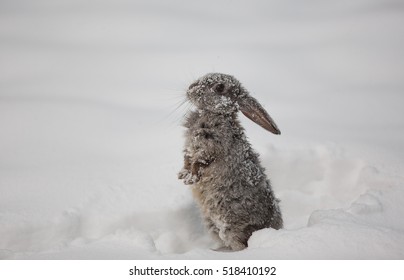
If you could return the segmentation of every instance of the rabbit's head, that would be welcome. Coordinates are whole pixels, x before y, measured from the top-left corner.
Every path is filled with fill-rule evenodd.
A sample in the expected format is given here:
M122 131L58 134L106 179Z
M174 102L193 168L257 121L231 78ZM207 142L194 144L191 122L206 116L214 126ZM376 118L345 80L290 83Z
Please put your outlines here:
M246 89L242 86L240 82L232 76L219 73L210 73L193 82L187 90L187 99L201 111L209 111L217 114L230 115L240 110L247 117L265 129L275 134L280 134L280 131L273 120L255 98L251 97Z

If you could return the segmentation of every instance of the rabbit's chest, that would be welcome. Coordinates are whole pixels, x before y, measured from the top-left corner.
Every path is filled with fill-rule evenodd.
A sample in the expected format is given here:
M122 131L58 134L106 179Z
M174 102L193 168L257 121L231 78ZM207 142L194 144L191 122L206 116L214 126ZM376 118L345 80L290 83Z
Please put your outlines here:
M217 152L223 148L226 140L223 136L223 132L213 126L208 125L203 122L202 123L198 123L193 126L188 132L188 150L196 153L201 152L207 152L211 153L213 152Z
M188 120L186 125L188 128L187 137L188 135L188 144L189 148L197 151L204 150L214 150L227 149L231 140L236 129L234 121L232 121L232 118L221 115L213 115L206 112L203 114L199 114L195 112Z

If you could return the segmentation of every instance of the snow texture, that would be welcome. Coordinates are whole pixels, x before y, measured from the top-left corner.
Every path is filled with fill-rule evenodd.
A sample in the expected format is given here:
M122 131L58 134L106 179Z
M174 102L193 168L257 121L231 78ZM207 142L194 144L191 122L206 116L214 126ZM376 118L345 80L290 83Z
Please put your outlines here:
M153 1L3 0L0 7L0 259L381 259L404 259L404 109L404 4L398 0L291 1ZM283 230L261 229L252 235L245 250L233 253L212 251L214 245L205 229L190 190L176 177L183 164L183 116L189 109L186 104L175 109L185 98L185 92L191 82L208 72L220 72L235 75L274 119L282 132L280 136L272 135L240 114L240 119L254 150L259 154L280 204L284 221Z

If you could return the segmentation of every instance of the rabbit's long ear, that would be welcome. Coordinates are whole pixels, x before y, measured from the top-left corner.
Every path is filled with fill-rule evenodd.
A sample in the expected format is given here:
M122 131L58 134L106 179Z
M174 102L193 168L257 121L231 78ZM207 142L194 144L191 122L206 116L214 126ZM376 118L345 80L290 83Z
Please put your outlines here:
M256 99L250 96L247 96L242 100L237 103L239 103L240 111L247 117L265 129L275 134L282 134L273 120L262 106L258 102Z

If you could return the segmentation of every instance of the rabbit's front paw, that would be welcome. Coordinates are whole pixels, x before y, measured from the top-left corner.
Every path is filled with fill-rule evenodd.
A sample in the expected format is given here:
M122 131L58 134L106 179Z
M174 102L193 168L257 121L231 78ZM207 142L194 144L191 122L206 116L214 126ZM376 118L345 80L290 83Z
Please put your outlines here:
M185 179L190 173L191 172L187 169L183 168L178 174L178 179Z
M186 185L190 185L194 184L199 181L199 177L195 174L192 174L190 170L183 168L178 174L178 179L179 179L183 180Z
M184 180L184 183L187 185L191 185L196 183L201 179L198 176L193 174L189 173Z

